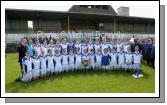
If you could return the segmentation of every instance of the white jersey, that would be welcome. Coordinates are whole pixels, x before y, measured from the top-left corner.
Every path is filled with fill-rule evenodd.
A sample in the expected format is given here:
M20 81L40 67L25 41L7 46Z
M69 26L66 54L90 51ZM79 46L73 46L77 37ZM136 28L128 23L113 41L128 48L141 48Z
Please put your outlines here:
M69 64L74 64L74 54L72 53L70 53L68 54L69 58Z
M67 52L68 43L63 43L61 44L60 44L62 48L62 49L66 49L66 54Z
M48 68L49 70L53 70L54 68L54 56L52 54L48 54L47 56Z
M118 56L117 52L112 52L110 53L111 59L111 63L117 63L117 56Z
M124 46L124 50L126 53L127 51L128 53L127 48L130 47L130 42L125 42L123 48Z
M79 53L81 53L81 43L77 42L74 44L75 48L80 48Z
M68 54L62 54L62 64L64 65L68 65Z
M81 48L82 46L82 51L81 49L83 55L84 52L84 49L87 49L89 52L89 45L87 44L82 44Z
M97 49L101 49L101 44L99 43L95 43L94 47L95 45L95 53L99 52L97 50Z
M47 55L48 54L48 50L47 45L41 45L41 51L44 51L46 53L43 55Z
M116 43L117 51L118 52L120 52L120 47L124 45L123 44L122 42L118 42Z
M109 47L109 43L106 42L101 44L101 47L102 51L101 49L103 55L104 53L104 49L107 49L107 51Z
M97 53L95 54L96 62L101 62L102 57L102 53Z
M89 60L90 58L89 53L85 53L87 54L82 54L82 59L85 60Z
M113 47L117 48L117 44L118 43L114 42L112 43L112 47Z
M80 64L81 62L81 55L83 54L79 53L75 53L75 59L76 57L75 61L76 59L75 63L79 62Z
M38 53L38 55L41 55L41 44L35 45L37 44L33 45L34 52L35 51L39 52Z
M30 57L24 57L22 60L23 69L24 73L27 73L32 71L32 67L31 63L32 65L32 61Z
M39 70L40 68L40 57L39 56L37 57L33 56L32 59L32 63L34 71L35 70Z
M123 52L118 52L118 64L124 64L125 53Z
M60 54L55 54L54 57L55 62L56 64L55 63L56 66L54 67L61 66L62 55Z
M55 45L54 48L55 46L55 50L59 50L60 54L59 52L60 55L62 49L61 45Z
M133 53L131 52L126 52L125 55L125 59L127 60L125 60L127 64L132 63L132 61Z
M94 64L95 62L95 54L90 53L89 56L90 56L90 60L91 64Z
M94 43L92 42L91 41L88 45L89 49L88 47L88 53L91 53L91 49L95 50L94 49Z
M40 55L39 58L40 56L41 69L46 69L46 65L47 57L45 54L44 56Z
M141 63L142 54L140 54L140 53L135 51L133 54L134 62L135 63Z
M78 52L79 53L75 53L75 66L74 64L75 68L76 69L80 69L82 64L81 58L82 54Z
M113 47L114 47L112 42L110 42L109 45L110 52L111 52Z
M54 54L55 53L54 44L51 45L50 43L48 46L48 50L51 49L52 50L52 54Z

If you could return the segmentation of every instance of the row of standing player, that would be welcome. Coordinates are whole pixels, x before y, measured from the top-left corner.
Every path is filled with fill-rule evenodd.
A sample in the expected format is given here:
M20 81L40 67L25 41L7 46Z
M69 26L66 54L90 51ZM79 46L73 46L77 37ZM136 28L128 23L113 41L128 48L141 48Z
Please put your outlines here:
M50 40L50 42L47 46L47 40L43 41L45 43L41 44L40 45L38 38L36 41L34 45L30 44L27 44L27 46L32 56L33 54L33 49L35 49L39 54L40 56L41 50L44 50L45 52L45 54L47 54L48 48L53 50L58 49L62 51L62 48L67 48L67 51L69 51L69 48L73 48L74 52L76 47L80 47L81 48L80 51L83 52L83 48L87 48L89 53L90 53L90 49L94 48L94 52L96 53L98 48L99 48L103 49L101 51L103 52L105 47L106 49L107 47L111 50L108 51L111 51L112 47L116 47L117 48L117 52L120 52L119 46L123 46L125 52L127 52L127 47L131 46L132 50L133 53L134 51L134 46L138 45L139 47L140 52L142 53L144 58L147 62L148 66L150 61L151 61L153 66L154 66L155 54L155 49L154 40L151 38L146 38L139 40L140 39L136 40L136 38L133 43L129 41L125 38L115 38L111 40L111 43L110 40L103 40L103 42L99 42L99 40L96 40L96 42L91 39L90 39L89 43L87 40L81 42L79 39L74 43L71 40L69 43L65 40L63 40L62 39L61 44L59 40L56 41L56 44L53 44L53 40ZM54 50L53 53L54 55Z
M50 40L50 42L48 45L46 40L43 41L43 44L40 44L38 39L37 38L34 45L27 45L28 48L31 47L29 51L30 51L31 55L33 55L33 50L36 50L40 56L41 54L42 49L44 52L45 50L45 54L49 53L48 52L48 49L52 49L53 53L52 51L52 54L56 53L53 51L58 50L60 50L62 54L62 49L66 49L68 53L70 48L74 50L72 51L75 52L77 47L81 48L80 49L80 52L83 53L85 48L86 50L87 48L88 52L89 54L91 49L93 49L94 52L97 53L97 49L99 49L100 48L102 53L104 53L104 49L109 49L108 52L111 51L112 47L115 47L118 53L119 51L120 53L120 47L123 46L125 52L127 52L127 47L130 47L131 46L131 42L126 39L123 40L125 41L121 41L120 37L119 39L118 37L117 41L111 42L106 42L106 40L103 40L103 42L100 42L97 38L96 42L92 41L92 40L91 38L89 42L86 40L82 42L79 39L74 43L71 39L69 43L65 40L67 39L62 40L60 44L60 41L58 40L57 39L56 44L53 44L53 40Z
M62 51L59 49L54 49L56 50L48 49L48 54L45 54L45 52L43 49L41 55L38 54L38 50L34 50L35 52L33 57L29 57L27 56L23 58L23 63L22 61L24 72L23 81L29 81L38 79L39 76L43 76L55 73L56 74L66 71L77 69L91 69L89 68L96 69L103 68L104 70L113 69L122 69L129 70L133 68L134 69L137 71L135 75L132 75L136 78L144 76L140 73L140 67L141 59L142 55L138 52L139 48L137 46L135 53L133 53L130 51L130 47L127 47L127 53L123 52L123 46L120 46L120 52L117 52L115 47L112 47L112 49L111 53L108 53L108 47L106 48L102 48L103 50L103 54L101 51L101 47L97 49L97 53L94 52L93 47L90 51L90 54L88 51L86 47L85 48L83 54L81 54L80 50L81 48L80 47L76 47L76 51L74 55L73 48L69 48L69 52L68 54L66 48L60 48L63 49L61 54L60 52ZM84 61L88 61L90 63L87 66L83 65ZM55 54L51 53L55 50Z

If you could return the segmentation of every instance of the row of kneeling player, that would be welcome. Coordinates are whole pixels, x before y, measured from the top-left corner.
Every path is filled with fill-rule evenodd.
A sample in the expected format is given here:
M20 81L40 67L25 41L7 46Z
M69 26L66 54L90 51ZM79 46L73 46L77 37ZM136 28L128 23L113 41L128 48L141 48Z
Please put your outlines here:
M132 53L130 47L128 47L128 52L123 52L123 50L122 50L119 52L118 53L114 47L113 48L111 52L112 53L107 53L107 49L104 49L104 53L102 54L100 51L95 54L92 50L91 53L88 53L85 49L83 54L75 52L77 53L74 54L71 49L69 53L64 53L60 54L59 50L55 51L55 53L53 56L51 48L46 56L44 53L44 51L42 51L42 53L39 57L37 51L34 51L34 56L29 57L29 53L30 52L26 51L26 56L22 59L23 71L23 75L21 79L22 81L26 82L34 80L36 80L40 77L47 76L55 74L60 74L60 73L72 71L77 70L97 70L101 69L106 70L118 70L122 69L127 70L135 70L136 73L133 76L133 77L138 78L143 77L142 73L141 72L141 65L142 55L139 51L139 47L137 45L135 48L135 52Z

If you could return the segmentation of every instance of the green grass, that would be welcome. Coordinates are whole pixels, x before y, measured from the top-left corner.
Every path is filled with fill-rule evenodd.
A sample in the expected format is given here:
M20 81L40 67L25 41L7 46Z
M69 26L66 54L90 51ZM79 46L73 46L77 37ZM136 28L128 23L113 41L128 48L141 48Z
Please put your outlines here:
M132 74L134 74L134 72L114 71L110 72L102 71L80 72L72 72L64 74L58 76L54 76L42 78L36 81L26 83L15 81L14 81L17 77L21 75L20 72L19 63L17 63L16 54L14 53L9 53L6 58L5 61L5 90L6 93L154 93L155 87L155 73L154 68L144 65L142 65L143 72L144 76L143 78L136 79L132 77Z

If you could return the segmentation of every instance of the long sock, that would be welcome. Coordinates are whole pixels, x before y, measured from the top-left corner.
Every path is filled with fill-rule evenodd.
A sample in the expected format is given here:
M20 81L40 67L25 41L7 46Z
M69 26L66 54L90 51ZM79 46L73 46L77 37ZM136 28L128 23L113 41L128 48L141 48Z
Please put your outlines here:
M141 74L140 69L136 69L136 72L137 76Z

